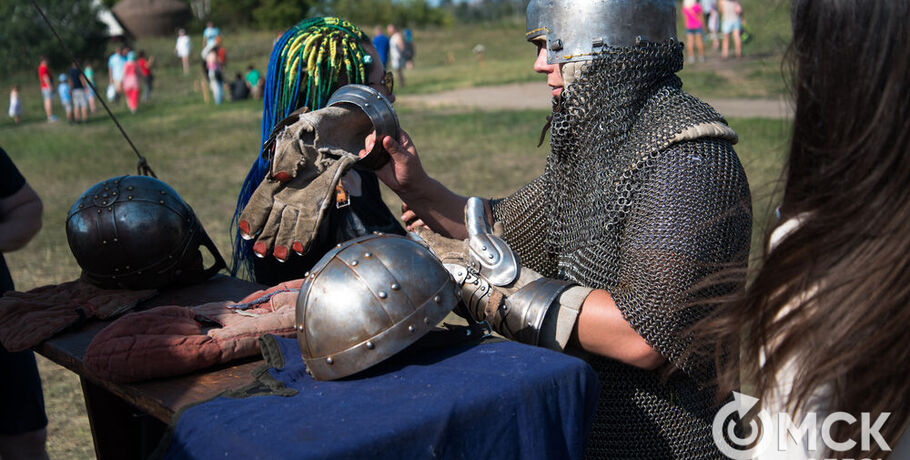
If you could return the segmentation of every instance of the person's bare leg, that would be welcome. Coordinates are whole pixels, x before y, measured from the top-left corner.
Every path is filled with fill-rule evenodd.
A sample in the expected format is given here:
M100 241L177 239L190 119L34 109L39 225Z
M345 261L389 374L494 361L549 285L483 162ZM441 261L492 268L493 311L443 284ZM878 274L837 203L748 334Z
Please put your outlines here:
M733 35L736 57L738 58L742 58L742 51L741 34L740 30L733 30Z
M726 32L723 36L722 43L722 48L721 55L723 59L727 59L728 58L729 50L729 44L730 34Z
M48 455L45 449L47 433L46 428L13 436L0 436L0 457L4 460L48 460Z
M704 43L703 38L701 34L696 34L695 38L696 46L700 60L703 61L705 60L705 56Z
M50 98L45 98L43 102L44 102L44 108L48 119L52 119L53 118L52 109L52 99Z
M190 70L189 67L189 60L188 56L183 56L182 59L184 74L184 75L188 75Z
M686 35L686 48L688 56L688 60L690 63L695 62L694 43L695 37L694 39L694 34L688 33Z

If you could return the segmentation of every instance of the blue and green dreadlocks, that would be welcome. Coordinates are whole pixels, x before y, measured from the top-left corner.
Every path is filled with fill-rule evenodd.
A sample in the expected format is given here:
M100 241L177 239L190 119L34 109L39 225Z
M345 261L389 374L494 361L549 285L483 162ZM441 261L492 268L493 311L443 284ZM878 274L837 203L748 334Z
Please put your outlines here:
M263 101L262 144L267 141L275 125L301 107L308 107L311 111L323 108L334 91L343 84L366 84L372 59L360 44L369 41L368 36L358 27L343 19L331 17L317 17L303 20L284 33L274 46L270 58L266 76ZM239 217L254 191L264 178L268 168L267 157L261 150L242 185L231 227L234 242L232 265L232 273L236 275L239 270L252 276L252 241L244 241L236 230Z

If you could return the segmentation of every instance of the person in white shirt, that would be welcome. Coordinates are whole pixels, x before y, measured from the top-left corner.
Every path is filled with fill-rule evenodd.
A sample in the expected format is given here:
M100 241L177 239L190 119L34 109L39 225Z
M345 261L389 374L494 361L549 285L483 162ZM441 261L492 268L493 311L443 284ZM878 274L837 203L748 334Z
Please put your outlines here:
M180 58L182 62L184 75L189 74L189 57L191 50L191 40L184 29L179 29L178 36L175 47L176 54Z

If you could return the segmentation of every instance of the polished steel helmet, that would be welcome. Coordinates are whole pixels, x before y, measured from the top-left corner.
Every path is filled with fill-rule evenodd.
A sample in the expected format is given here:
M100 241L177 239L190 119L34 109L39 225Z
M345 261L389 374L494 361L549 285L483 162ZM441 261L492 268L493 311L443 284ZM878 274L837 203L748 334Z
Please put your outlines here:
M371 122L379 140L383 136L390 136L397 140L399 131L399 123L391 101L378 91L366 85L349 84L341 87L332 94L325 107L340 105L353 105L365 113ZM366 156L358 160L357 165L368 169L375 170L380 168L390 159L389 155L378 141Z
M676 38L676 26L675 5L673 0L530 0L527 10L527 39L533 41L545 33L548 53L547 62L551 64L591 60L593 55L599 53L606 47L630 47L642 41L660 42Z
M225 262L198 220L191 207L167 184L157 179L144 176L123 176L102 181L86 190L71 207L66 220L66 234L71 249L87 281L104 288L151 289L177 284L189 284L204 281L226 266ZM200 246L205 246L214 258L212 267L204 268Z
M309 374L317 380L331 380L348 376L368 368L403 350L428 332L456 306L458 299L454 282L448 272L428 248L408 238L395 235L373 234L351 240L338 246L324 256L307 275L301 289L296 308L296 324L299 346Z

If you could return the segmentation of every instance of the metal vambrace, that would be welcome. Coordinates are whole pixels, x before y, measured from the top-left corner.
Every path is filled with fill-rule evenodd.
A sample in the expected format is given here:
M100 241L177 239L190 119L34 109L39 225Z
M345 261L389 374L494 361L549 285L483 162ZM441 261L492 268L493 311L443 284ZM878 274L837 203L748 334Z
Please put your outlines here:
M470 316L477 322L486 321L493 330L511 340L561 351L567 346L583 302L592 289L569 282L542 277L532 270L522 267L517 281L511 287L498 287L493 285L475 269L453 264L446 264L457 285L461 286L462 298Z

